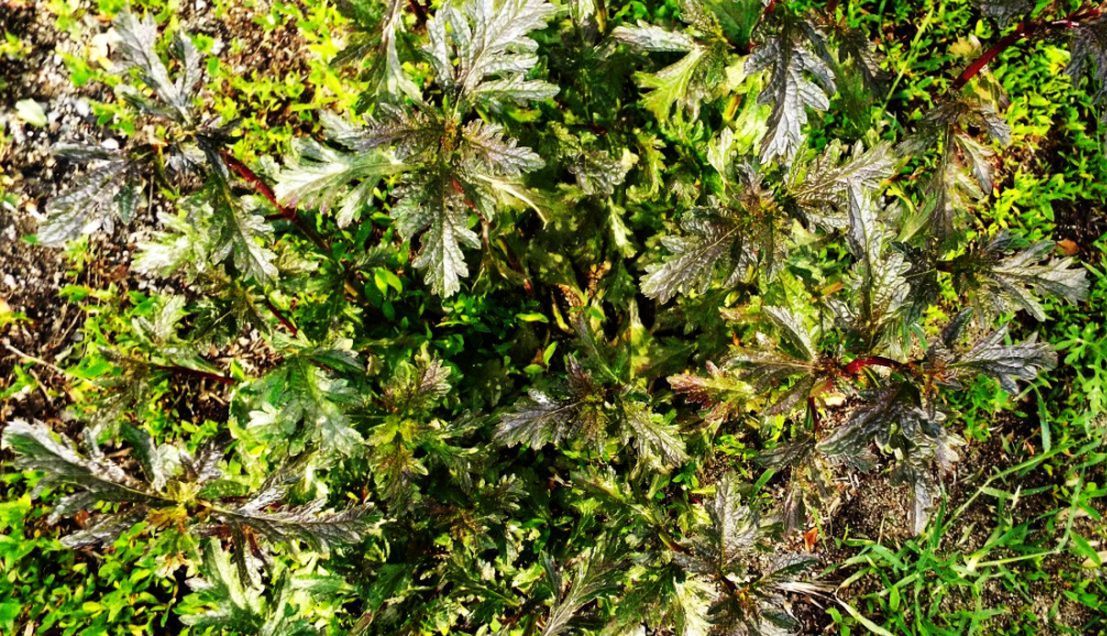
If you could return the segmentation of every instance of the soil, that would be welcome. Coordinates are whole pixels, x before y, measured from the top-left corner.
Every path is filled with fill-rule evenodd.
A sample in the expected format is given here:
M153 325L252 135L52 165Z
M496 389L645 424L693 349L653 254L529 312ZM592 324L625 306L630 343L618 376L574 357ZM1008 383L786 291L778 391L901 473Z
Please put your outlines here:
M39 389L19 392L0 402L0 422L16 417L48 421L65 419L67 381L58 368L77 352L85 315L58 292L67 285L86 285L97 290L113 285L121 299L131 290L161 289L185 293L172 282L147 279L129 269L136 243L153 229L163 201L152 200L128 227L90 237L87 256L78 263L68 259L64 250L42 247L29 240L43 219L47 201L81 176L78 169L54 158L52 148L59 142L103 143L109 135L92 114L91 101L113 101L110 89L92 84L78 89L72 85L62 55L86 56L91 37L110 26L95 13L92 2L82 3L79 32L89 41L76 41L57 31L54 14L18 0L0 0L0 32L19 34L26 51L15 60L0 59L0 128L6 138L0 136L0 196L0 235L0 311L18 319L0 321L0 393L17 381L16 365L37 378ZM225 52L221 60L239 76L290 74L307 78L305 47L294 22L261 29L257 10L234 4L218 19L205 0L182 3L178 17L187 32L211 36ZM225 402L194 378L174 378L181 386L173 405L180 415L194 421L226 419ZM259 346L258 334L246 334L224 352L212 352L216 358L233 357L250 369L269 366L272 353ZM38 129L24 122L15 112L15 102L31 98L41 105L48 118L48 126ZM261 114L268 125L299 125L290 104L276 104ZM187 395L202 396L200 400L183 399Z
M87 100L97 97L96 88L74 89L62 62L61 53L77 53L74 43L60 41L51 15L30 5L10 4L0 12L0 31L18 33L30 49L17 60L4 60L0 94L0 125L9 139L0 144L0 189L11 196L0 204L0 297L8 311L23 317L0 328L0 391L14 381L13 366L36 358L41 361L28 370L40 379L42 390L19 393L0 403L0 421L15 417L47 419L58 418L66 402L66 378L50 366L62 362L78 334L83 318L81 311L58 294L63 285L78 282L72 277L62 251L37 246L23 239L36 231L47 197L57 189L56 185L68 172L54 160L50 147L63 139L95 139L97 134ZM119 265L126 263L126 254L97 245L96 271L87 272L88 283L105 283L120 277ZM14 112L15 102L31 98L44 107L49 123L45 128L35 128L22 121Z

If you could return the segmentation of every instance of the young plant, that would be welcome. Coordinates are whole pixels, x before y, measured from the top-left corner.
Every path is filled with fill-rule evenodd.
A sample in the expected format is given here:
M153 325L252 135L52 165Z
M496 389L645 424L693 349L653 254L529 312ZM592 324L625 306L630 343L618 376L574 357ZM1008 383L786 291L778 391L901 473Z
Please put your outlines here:
M105 456L93 440L87 444L87 454L82 454L71 439L56 434L43 424L14 421L4 428L3 447L16 453L16 467L43 472L41 486L72 486L77 490L58 501L50 517L54 521L79 513L86 517L85 528L62 539L65 546L74 547L108 543L139 522L193 536L216 535L230 539L236 545L238 562L244 564L248 553L259 553L259 541L280 543L298 540L317 550L359 542L378 522L370 506L354 506L339 512L328 511L324 498L298 505L288 503L292 486L301 479L294 465L274 471L257 490L225 473L221 465L225 451L216 445L206 445L194 456L181 447L155 444L146 433L135 427L125 427L122 431L141 470L139 476ZM98 515L97 507L108 504Z

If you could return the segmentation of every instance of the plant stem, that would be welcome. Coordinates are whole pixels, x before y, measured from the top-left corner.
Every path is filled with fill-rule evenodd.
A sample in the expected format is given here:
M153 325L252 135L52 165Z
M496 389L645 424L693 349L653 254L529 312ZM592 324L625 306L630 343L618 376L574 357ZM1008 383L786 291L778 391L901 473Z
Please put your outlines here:
M290 332L293 337L298 336L298 329L267 297L264 300L266 306L286 330Z
M901 369L904 365L897 361L889 358L878 356L873 356L869 357L864 357L855 359L843 367L843 372L848 375L856 375L865 368L871 366L880 366L895 369Z
M151 364L152 368L176 374L210 380L225 385L234 385L237 381L232 377L186 367L178 365L167 365Z
M325 254L330 254L330 245L311 226L304 222L295 208L281 204L272 189L264 180L245 164L226 150L221 150L220 155L230 169L247 183L260 195L271 203L278 211L276 218L282 218L290 222Z
M272 189L264 180L245 164L225 149L220 151L220 155L229 168L240 177L249 183L256 192L261 195L277 208L281 217L291 220L295 216L295 211L281 204Z
M950 86L950 93L960 90L988 64L1006 49L1023 39L1042 36L1056 30L1076 28L1083 22L1100 17L1103 13L1103 9L1098 6L1084 6L1061 19L1053 20L1027 21L1019 23L1012 32L1001 38L965 68Z
M64 378L69 378L70 374L56 365L45 360L27 353L5 342L4 346L8 351L18 357L42 366L50 370Z
M312 227L304 222L295 208L281 204L272 188L248 166L224 149L220 151L220 155L232 171L246 182L261 196L271 203L279 212L271 218L287 220L305 236L315 244L319 251L333 260L343 269L345 291L364 303L366 299L362 290L351 281L351 277L356 275L349 271L333 257L330 244Z

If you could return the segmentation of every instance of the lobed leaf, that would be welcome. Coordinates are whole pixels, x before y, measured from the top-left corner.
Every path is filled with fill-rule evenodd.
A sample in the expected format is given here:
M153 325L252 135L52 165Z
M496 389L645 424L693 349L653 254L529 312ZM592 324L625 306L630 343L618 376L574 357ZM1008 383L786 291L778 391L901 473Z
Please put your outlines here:
M746 61L745 67L748 74L769 70L768 82L759 97L759 102L771 105L772 109L768 123L768 130L762 141L760 154L761 162L767 164L777 159L788 165L804 142L808 108L822 112L829 108L829 99L836 89L832 70L815 52L809 37L814 31L800 29L790 23L786 23L780 33L760 45Z

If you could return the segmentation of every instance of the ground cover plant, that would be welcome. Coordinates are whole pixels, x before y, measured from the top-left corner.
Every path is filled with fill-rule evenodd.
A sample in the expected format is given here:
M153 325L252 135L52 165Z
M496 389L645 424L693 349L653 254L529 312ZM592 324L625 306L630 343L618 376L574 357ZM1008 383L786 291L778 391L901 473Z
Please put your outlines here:
M0 633L482 634L1095 633L1105 628L1104 421L1104 142L1107 6L1077 1L824 2L759 0L606 3L601 0L306 0L294 3L51 1L38 6L9 0L0 57L9 60L0 158L3 252L0 556Z

